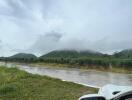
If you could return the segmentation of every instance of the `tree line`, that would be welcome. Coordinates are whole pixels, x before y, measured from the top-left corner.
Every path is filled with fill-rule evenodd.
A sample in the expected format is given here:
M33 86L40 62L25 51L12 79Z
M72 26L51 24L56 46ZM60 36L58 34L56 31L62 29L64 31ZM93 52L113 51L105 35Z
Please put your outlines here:
M108 69L109 68L112 66L115 67L130 68L132 68L132 59L122 59L111 57L112 58L106 57L100 57L102 58L96 57L98 58L94 57L85 57L75 58L71 58L55 57L56 58L52 57L53 58L47 57L49 58L27 58L29 59L25 58L0 58L1 61L10 62L15 62L30 63L35 63L39 62L50 63L62 64L66 64L78 66L96 66Z

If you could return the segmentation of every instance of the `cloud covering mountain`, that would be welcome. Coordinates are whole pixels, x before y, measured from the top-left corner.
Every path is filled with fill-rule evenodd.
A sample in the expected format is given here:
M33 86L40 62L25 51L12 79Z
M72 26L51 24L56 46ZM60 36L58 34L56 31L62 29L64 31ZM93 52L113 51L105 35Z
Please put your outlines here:
M1 39L0 46L0 56L7 56L12 54L16 52L31 52L37 54L47 53L52 50L59 49L70 49L87 50L85 49L95 50L108 53L119 50L130 48L132 48L132 19L132 0L99 0L101 1L95 0L33 0L0 0L0 41Z

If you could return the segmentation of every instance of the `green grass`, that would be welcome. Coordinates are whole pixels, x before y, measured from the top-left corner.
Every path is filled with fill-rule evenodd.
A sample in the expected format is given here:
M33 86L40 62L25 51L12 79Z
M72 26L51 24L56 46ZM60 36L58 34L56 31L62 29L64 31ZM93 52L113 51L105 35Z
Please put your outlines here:
M92 88L68 82L64 82L58 79L51 78L46 76L42 76L30 74L25 72L26 71L21 71L16 68L7 68L3 66L3 68L1 65L0 70L0 100L76 100L82 95L92 93L96 93L97 91L97 89Z

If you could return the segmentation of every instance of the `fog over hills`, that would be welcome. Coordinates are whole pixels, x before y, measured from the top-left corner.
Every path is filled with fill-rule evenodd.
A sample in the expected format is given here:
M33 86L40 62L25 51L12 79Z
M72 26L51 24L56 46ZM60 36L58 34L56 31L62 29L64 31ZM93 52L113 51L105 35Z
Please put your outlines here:
M87 57L91 57L89 58L94 57L106 57L104 56L111 57L120 58L127 59L132 58L132 49L128 49L120 51L121 52L116 52L112 55L104 54L100 52L89 50L84 50L86 51L82 50L79 51L75 50L68 50L64 49L66 50L62 49L64 50L56 50L49 52L45 54L42 54L40 57L39 55L38 58L57 58L55 57L60 58L74 58ZM16 54L15 54L11 56L8 57L11 59L24 59L22 58L27 59L35 59L37 58L37 56L33 54L25 53L18 53Z
M132 33L131 35L132 29L132 1L130 0L85 0L37 0L0 0L0 56L9 56L20 52L37 54L35 55L39 56L45 54L54 50L70 49L79 50L92 50L96 51L110 54L114 52L119 51L130 48L132 48Z
M51 57L49 58L53 57L52 58L57 57L61 57L68 58L66 57L72 58L85 57L99 56L100 57L104 55L101 53L89 50L85 51L69 50L56 50L54 51L53 51L41 56L40 58L46 58Z

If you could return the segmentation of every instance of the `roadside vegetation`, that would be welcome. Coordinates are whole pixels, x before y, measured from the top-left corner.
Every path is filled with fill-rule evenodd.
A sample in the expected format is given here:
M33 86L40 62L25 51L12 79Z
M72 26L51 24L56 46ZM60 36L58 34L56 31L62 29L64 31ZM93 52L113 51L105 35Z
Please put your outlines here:
M32 63L40 64L40 63L44 65L44 64L51 65L56 65L58 66L63 65L60 67L65 67L85 69L92 69L104 71L118 72L121 73L132 73L132 50L124 50L120 52L116 53L112 55L103 54L98 52L90 51L83 51L79 52L74 50L63 50L59 51L53 51L49 53L39 57L36 57L36 56L32 54L28 54L20 53L10 57L1 57L0 60L2 61L9 62L7 61L14 62Z
M96 93L97 91L97 89L92 88L83 86L68 82L64 82L58 79L54 79L49 77L36 75L30 74L24 71L21 71L16 68L7 68L3 66L0 66L0 100L76 100L82 95L92 93Z
M83 66L85 65L79 66L81 65L74 65L66 64L54 63L50 63L39 62L35 63L29 63L30 66L34 67L35 66L39 67L52 68L56 68L60 69L63 68L61 69L67 68L65 69L69 68L68 69L74 68L72 69L76 68L74 69L86 70L101 71L110 72L117 73L132 74L132 69L124 69L120 67L116 67L108 68L107 69L101 66L100 67L98 66L92 66L92 67L87 65Z

